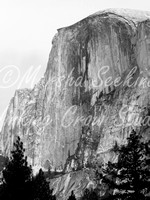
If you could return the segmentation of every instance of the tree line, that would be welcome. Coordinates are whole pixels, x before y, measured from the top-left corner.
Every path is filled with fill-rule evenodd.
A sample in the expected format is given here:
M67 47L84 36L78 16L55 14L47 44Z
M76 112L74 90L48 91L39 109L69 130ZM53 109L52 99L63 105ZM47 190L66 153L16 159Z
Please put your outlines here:
M24 156L25 149L23 147L23 143L21 142L19 136L14 144L14 150L11 152L11 156L2 172L2 183L0 186L0 200L56 200L56 196L52 195L52 191L49 187L49 183L47 182L43 172L41 168L37 175L33 177L33 174L31 166L29 166L27 161L27 157Z
M96 188L92 189L85 189L80 200L150 200L150 141L144 141L141 133L133 130L130 135L127 139L127 143L121 146L115 145L113 149L118 156L118 160L114 163L110 162L97 167L95 171L96 183ZM2 172L3 176L2 183L0 186L0 200L56 200L56 196L53 194L53 190L49 188L49 183L47 182L43 171L41 168L36 176L33 176L31 165L30 167L27 162L27 157L24 156L24 150L23 145L19 137L14 145L14 149L11 153L11 156L8 162ZM73 190L68 200L75 200L76 198Z
M113 149L118 155L118 161L114 163L109 162L98 167L95 173L96 175L97 187L93 189L86 189L83 193L81 200L150 200L150 141L144 141L144 139L141 132L137 132L133 130L130 135L127 139L127 144L120 146L120 147L116 144ZM74 194L72 193L68 200L74 200L75 198Z

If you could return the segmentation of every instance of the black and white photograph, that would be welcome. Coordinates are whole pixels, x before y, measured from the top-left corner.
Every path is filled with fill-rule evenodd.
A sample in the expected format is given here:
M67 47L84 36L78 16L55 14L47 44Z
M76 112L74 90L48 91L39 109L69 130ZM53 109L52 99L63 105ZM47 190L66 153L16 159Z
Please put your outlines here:
M146 0L141 1L129 0L124 1L114 0L46 0L0 0L0 200L150 200L150 2Z

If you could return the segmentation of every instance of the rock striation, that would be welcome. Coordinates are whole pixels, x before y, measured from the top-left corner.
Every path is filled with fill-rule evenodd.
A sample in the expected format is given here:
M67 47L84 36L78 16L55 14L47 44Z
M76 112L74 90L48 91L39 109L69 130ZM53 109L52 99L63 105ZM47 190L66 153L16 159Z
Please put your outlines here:
M52 48L50 53L46 71L44 76L36 86L32 89L17 90L10 102L6 117L0 134L1 150L4 156L9 156L15 139L19 135L23 142L29 162L36 168L42 167L47 170L49 169L59 171L60 175L55 178L52 183L54 191L60 199L66 199L73 188L77 196L81 196L81 190L93 182L92 168L95 163L107 162L108 160L115 161L117 155L112 151L112 147L117 143L119 145L125 143L127 137L130 133L132 129L138 130L142 129L146 139L149 137L150 109L150 49L150 12L146 12L120 9L109 9L107 10L98 12L82 20L71 26L59 29L52 42Z

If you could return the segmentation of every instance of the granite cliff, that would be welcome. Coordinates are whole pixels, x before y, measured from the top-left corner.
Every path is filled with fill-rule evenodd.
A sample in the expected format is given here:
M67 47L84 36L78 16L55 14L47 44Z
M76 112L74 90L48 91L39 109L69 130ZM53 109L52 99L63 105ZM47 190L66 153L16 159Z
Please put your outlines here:
M107 10L98 12L90 16L71 26L59 29L52 42L52 48L49 57L47 68L44 77L32 90L27 89L17 90L10 103L0 136L1 148L2 154L9 157L15 138L19 135L23 142L29 162L36 168L43 167L46 171L50 168L60 172L60 173L51 183L54 188L54 191L60 199L66 199L73 188L76 195L80 196L83 188L94 183L92 168L96 163L107 162L108 160L115 161L116 155L111 149L116 143L119 145L125 142L132 129L142 129L146 139L149 135L150 101L150 82L149 78L150 74L150 13L146 12L120 9L109 9Z

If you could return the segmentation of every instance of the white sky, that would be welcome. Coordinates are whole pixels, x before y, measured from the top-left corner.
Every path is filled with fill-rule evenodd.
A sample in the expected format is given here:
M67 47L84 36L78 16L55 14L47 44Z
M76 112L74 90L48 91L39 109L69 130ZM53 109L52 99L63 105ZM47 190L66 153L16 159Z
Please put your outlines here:
M5 109L19 84L21 88L27 87L31 87L31 83L21 82L22 77L33 65L33 71L39 67L39 71L37 74L35 82L37 82L44 73L45 71L48 58L51 47L51 41L58 28L64 27L72 24L97 11L108 8L127 8L143 10L150 10L150 4L149 0L143 0L141 1L133 0L76 0L8 0L0 0L0 127L2 123L1 117ZM3 81L4 76L9 68L7 66L10 65L17 66L20 72L20 76L17 80L13 86L6 88L2 88L4 85ZM8 79L5 81L6 85L9 81ZM15 79L15 76L17 75L13 75Z

